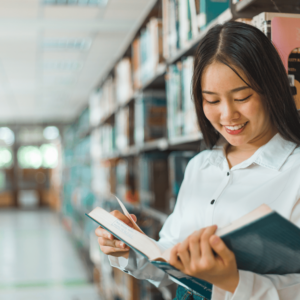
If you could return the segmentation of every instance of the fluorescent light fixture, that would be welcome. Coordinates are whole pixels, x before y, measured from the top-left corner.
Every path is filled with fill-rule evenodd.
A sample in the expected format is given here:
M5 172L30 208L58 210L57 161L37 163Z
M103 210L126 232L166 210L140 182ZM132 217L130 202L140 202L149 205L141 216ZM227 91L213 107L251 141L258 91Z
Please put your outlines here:
M42 46L44 50L69 50L88 51L90 48L92 43L92 39L52 39L48 38L50 39L44 39L43 43L42 41Z
M107 5L108 1L109 0L41 0L41 3L44 5L78 5L83 6L81 5L88 6L98 6L103 7Z
M74 78L72 77L60 77L52 76L54 77L46 76L43 79L43 85L46 86L59 86L70 85L74 84Z
M74 61L45 61L47 62L43 62L43 69L46 70L54 70L71 71L76 71L80 69L81 69L82 65L81 63Z

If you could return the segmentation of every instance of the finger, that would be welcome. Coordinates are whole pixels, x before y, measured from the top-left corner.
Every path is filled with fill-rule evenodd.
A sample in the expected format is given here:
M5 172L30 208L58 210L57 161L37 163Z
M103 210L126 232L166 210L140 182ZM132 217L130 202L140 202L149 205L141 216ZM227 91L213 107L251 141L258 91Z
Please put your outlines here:
M201 255L200 246L200 238L204 229L200 229L202 230L195 231L189 238L189 247L191 259L192 261L196 261L200 259Z
M108 239L113 240L114 238L114 236L106 230L104 229L100 226L95 230L95 234L99 237L107 238Z
M228 248L222 240L221 238L215 235L214 235L210 237L210 244L212 248L221 258L226 265L228 265L234 261L235 261L235 257L233 252L229 249Z
M214 234L218 226L214 225L206 228L205 229L201 236L201 256L206 259L210 260L214 260L215 259L212 250L211 246L209 242L210 237Z
M101 250L104 254L108 255L119 256L123 256L125 252L126 253L129 252L129 249L120 249L111 247L103 246L99 248L101 249Z
M116 240L110 240L105 238L99 237L98 240L99 245L101 246L105 246L121 249L127 249L128 251L129 247L123 242L121 241L114 239Z
M134 221L135 222L137 222L137 218L134 214L130 214Z
M131 220L128 218L123 214L119 211L117 210L115 210L111 212L112 215L118 219L123 222L127 225L131 227L133 227Z
M188 238L183 241L183 242L179 244L177 252L180 259L182 263L185 267L188 267L190 263L191 259L190 257L189 244L189 238Z
M176 268L180 270L183 268L182 262L180 260L178 256L178 246L181 244L178 244L176 245L172 248L170 252L170 256L169 263Z

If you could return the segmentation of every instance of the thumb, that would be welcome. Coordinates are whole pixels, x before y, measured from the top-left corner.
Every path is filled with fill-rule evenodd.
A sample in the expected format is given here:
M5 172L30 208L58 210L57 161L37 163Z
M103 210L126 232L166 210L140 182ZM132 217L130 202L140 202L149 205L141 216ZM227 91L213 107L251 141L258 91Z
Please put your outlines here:
M224 262L228 262L234 259L234 255L232 251L228 249L228 248L222 240L221 238L215 235L212 235L209 241L212 248L222 259Z
M134 221L136 222L137 221L137 217L133 214L130 214Z

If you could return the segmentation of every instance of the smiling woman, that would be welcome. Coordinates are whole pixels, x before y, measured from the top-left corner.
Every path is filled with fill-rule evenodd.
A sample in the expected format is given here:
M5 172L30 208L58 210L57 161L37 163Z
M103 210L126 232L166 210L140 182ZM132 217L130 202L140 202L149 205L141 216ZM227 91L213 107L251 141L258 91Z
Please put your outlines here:
M206 144L211 148L215 145L221 134L230 142L244 143L247 137L249 142L262 145L271 138L268 134L274 135L277 131L286 139L300 144L300 122L290 87L287 75L281 60L275 48L266 36L256 28L239 22L229 22L224 25L215 26L204 38L198 47L195 58L193 82L193 93L198 119ZM240 131L229 126L238 126L246 124L244 129ZM255 119L250 120L251 116L244 115L244 111L253 115ZM235 138L231 135L244 133ZM208 106L216 103L216 108ZM223 111L217 117L217 111Z
M193 81L193 94L199 123L205 141L209 149L196 155L187 166L174 211L169 217L160 233L160 239L157 243L161 249L171 248L169 263L186 274L209 282L213 286L211 300L248 300L252 299L271 300L291 300L300 298L300 274L281 275L259 274L238 268L234 254L215 233L217 228L221 228L244 216L261 205L265 204L299 227L300 223L300 121L290 88L286 72L275 48L264 34L252 26L236 22L229 22L222 25L218 25L209 30L196 50ZM111 265L119 268L139 279L146 279L161 287L171 282L167 275L154 267L142 256L122 245L101 227L96 230L102 251L110 256ZM204 296L179 286L175 300L205 300ZM119 212L112 212L122 221L129 222L128 218ZM252 259L251 264L261 263ZM251 260L246 248L245 254Z

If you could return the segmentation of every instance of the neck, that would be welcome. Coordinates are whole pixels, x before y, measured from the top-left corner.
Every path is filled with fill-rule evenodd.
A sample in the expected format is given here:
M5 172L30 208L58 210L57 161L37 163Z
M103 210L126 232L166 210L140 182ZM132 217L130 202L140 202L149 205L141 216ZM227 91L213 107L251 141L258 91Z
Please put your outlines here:
M258 136L254 139L243 145L235 146L229 144L226 150L227 158L229 165L230 168L246 160L252 156L259 148L269 142L274 136L278 131L276 130L268 130L267 132L263 133L259 136Z
M277 133L278 132L275 128L274 130L269 130L265 133L263 133L247 143L247 144L237 146L229 145L228 150L230 149L230 152L243 153L253 153L257 150L262 146L269 142Z

